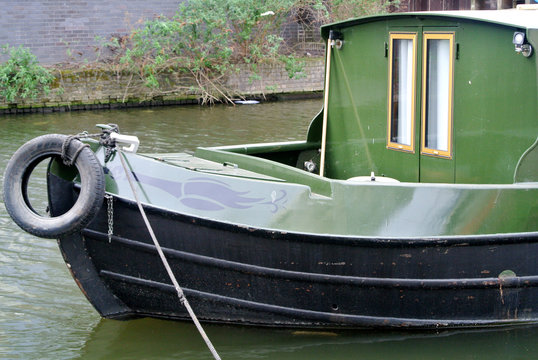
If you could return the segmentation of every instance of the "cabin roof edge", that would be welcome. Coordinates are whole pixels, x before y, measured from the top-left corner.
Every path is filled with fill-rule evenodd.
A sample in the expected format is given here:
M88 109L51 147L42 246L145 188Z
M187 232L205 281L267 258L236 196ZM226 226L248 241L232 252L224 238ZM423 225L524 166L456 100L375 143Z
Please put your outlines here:
M321 33L323 38L327 39L330 29L349 27L371 22L387 20L386 19L423 17L432 18L448 18L490 23L507 26L529 29L538 29L538 10L528 10L509 9L505 10L473 10L422 12L396 13L368 16L357 18L351 18L343 21L326 24L321 27Z

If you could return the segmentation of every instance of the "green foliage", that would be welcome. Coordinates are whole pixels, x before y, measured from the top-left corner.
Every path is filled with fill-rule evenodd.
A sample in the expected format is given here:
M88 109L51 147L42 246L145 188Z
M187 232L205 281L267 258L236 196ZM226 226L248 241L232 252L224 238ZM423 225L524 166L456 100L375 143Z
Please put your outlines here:
M55 77L46 69L39 65L36 56L28 49L21 46L17 47L10 47L6 45L2 47L2 53L9 53L10 57L6 62L0 65L0 96L4 98L8 102L13 102L17 97L34 99L42 92L48 94L50 90L49 86Z
M228 76L238 71L246 64L250 70L250 81L260 80L258 65L265 62L279 62L284 64L290 78L304 78L304 62L295 58L280 36L283 22L293 17L297 22L316 28L325 23L387 11L390 7L397 8L399 0L218 0L190 0L180 5L175 16L171 18L161 17L147 22L127 36L109 38L96 37L95 60L90 66L105 63L119 73L123 69L138 73L146 86L160 94L179 90L173 83L184 83L186 78L192 80L192 84L185 85L182 90L201 96L203 103L225 100L231 102L235 94L225 86ZM34 55L24 47L10 47L5 45L2 52L10 54L10 59L0 66L0 96L11 102L18 98L34 98L41 92L48 93L53 77L49 71L39 65ZM73 56L72 51L67 49L69 57Z
M130 36L130 46L125 46L120 63L139 74L146 86L160 93L171 91L169 84L162 83L172 69L177 76L193 79L193 85L188 88L191 92L201 96L203 103L210 103L224 99L231 102L235 94L225 86L227 77L235 72L239 71L239 64L247 64L250 68L250 82L259 79L258 64L265 62L279 62L284 64L290 78L304 77L303 71L304 63L296 59L284 45L280 35L282 23L289 18L291 14L308 14L309 20L317 25L353 16L367 15L385 11L398 1L378 0L247 0L190 0L181 4L174 18L161 17L144 23L142 27L132 32ZM116 42L108 48L119 48Z
M325 0L296 0L295 9L299 10L303 16L308 18L315 23L326 23L335 22L358 17L388 12L390 8L397 9L400 4L400 0L333 0L329 1Z
M159 82L159 75L171 68L195 79L197 91L203 96L203 102L219 101L223 97L230 101L233 94L224 86L226 76L238 70L238 64L249 64L254 74L251 78L256 78L256 64L269 61L282 61L281 50L282 38L278 35L282 22L286 17L294 4L295 0L277 0L269 2L262 0L245 1L241 0L191 0L186 4L181 4L174 18L170 19L162 17L158 19L146 22L142 28L133 32L131 39L132 45L125 53L121 61L137 71L144 80L146 85L151 88L158 88L162 86ZM286 64L294 64L290 67L290 78L301 72L300 65L291 55L286 58Z
M280 60L284 63L286 71L287 71L290 79L295 78L299 79L307 76L303 73L305 63L303 61L299 61L293 57L291 56L280 56Z

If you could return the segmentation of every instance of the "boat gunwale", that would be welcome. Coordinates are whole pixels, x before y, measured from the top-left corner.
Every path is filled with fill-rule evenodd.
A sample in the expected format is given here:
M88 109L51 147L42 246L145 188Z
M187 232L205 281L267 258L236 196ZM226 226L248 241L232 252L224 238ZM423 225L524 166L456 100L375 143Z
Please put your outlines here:
M152 204L142 203L148 214L159 215L164 212L168 217L187 223L196 224L212 228L220 228L224 230L231 228L236 232L242 232L250 234L256 233L256 236L285 241L299 241L311 243L323 243L357 245L365 245L369 244L373 247L393 246L424 247L433 247L441 245L460 246L481 246L491 244L497 244L531 243L538 241L538 231L502 233L488 234L462 235L418 236L400 236L396 237L386 236L370 236L335 234L290 231L283 229L276 229L261 227L254 227L247 224L233 223L190 214L183 213ZM106 191L106 195L111 195L133 208L138 208L135 200Z

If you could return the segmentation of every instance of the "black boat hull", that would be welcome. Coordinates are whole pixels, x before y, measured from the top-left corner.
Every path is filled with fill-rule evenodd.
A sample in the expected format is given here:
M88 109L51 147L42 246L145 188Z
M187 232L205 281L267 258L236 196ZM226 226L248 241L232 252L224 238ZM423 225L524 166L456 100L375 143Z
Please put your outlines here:
M420 328L488 326L538 322L538 282L536 258L528 254L538 253L537 233L402 239L364 238L289 233L251 228L179 214L152 207L145 207L149 220L178 280L198 317L201 321L266 326L346 328L383 327L403 327ZM91 303L103 317L121 319L146 316L173 319L187 319L188 315L180 303L135 204L129 200L115 197L113 204L114 234L109 242L107 208L105 204L93 222L79 233L59 239L60 248L74 278ZM74 197L51 196L51 210L69 206ZM56 178L49 189L69 185Z

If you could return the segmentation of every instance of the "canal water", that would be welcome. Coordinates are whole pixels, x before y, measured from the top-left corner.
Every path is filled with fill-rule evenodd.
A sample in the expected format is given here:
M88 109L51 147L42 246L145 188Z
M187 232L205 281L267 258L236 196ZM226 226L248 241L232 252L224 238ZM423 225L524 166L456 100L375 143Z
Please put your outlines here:
M23 232L10 219L2 202L0 208L0 359L211 359L210 355L193 324L149 319L134 320L125 322L101 319L84 297L69 274L54 240L40 239ZM94 132L96 123L117 123L123 133L137 135L141 141L139 152L193 152L196 146L204 146L304 139L310 119L320 110L321 100L305 100L232 107L223 105L207 108L191 106L105 111L0 116L0 171L1 175L11 154L28 139L47 133L75 134L83 130ZM368 331L324 332L214 325L206 324L205 329L223 359L534 359L538 358L538 327L522 327L507 329L425 332L391 331ZM44 204L46 200L44 176L30 181L30 193L34 200Z

